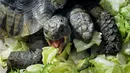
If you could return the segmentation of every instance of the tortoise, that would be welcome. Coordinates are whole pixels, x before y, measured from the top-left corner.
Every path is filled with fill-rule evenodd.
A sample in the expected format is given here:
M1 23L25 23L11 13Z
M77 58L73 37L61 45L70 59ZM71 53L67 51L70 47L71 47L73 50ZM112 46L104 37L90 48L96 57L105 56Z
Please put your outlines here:
M0 7L0 13L1 13L0 17L1 21L0 20L1 26L0 24L1 29L8 33L9 36L18 36L23 37L28 35L32 35L38 31L39 30L43 28L43 31L44 37L49 45L59 49L58 54L62 53L63 50L67 43L74 38L80 39L86 43L90 42L91 39L94 31L99 31L102 33L103 49L99 51L100 53L111 54L115 54L120 51L121 47L121 37L113 16L107 12L99 5L99 1L97 0L85 0L87 1L81 0L33 0L6 0L1 2ZM13 57L15 53L21 54L25 54L28 52L12 52L8 60L8 66L16 67L19 68L23 68L22 66L23 64L26 69L27 65L35 64L33 63L35 62L26 65L21 63L15 62L16 57ZM39 63L41 59L40 57L35 63ZM17 58L21 57L20 56L19 54ZM19 63L14 65L13 64L13 63ZM38 55L40 54L39 52ZM21 66L16 66L19 65Z

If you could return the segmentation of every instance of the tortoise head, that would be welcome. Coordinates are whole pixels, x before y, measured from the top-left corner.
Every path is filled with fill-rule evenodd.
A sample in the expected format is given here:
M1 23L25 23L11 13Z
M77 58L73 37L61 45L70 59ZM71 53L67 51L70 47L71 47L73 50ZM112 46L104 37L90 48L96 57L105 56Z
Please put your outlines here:
M58 51L59 54L62 52L69 40L71 32L68 22L68 21L65 17L58 15L53 16L50 20L47 21L45 26L44 27L44 32L45 38L50 46L52 46L59 49L59 53Z

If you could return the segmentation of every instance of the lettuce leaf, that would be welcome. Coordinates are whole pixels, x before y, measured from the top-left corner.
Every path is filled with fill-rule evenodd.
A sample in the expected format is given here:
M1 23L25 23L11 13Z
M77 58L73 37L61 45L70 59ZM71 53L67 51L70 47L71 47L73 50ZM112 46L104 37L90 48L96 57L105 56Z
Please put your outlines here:
M130 38L130 20L128 20L128 17L130 17L130 15L129 15L130 13L129 12L126 12L126 13L125 12L123 12L124 11L124 8L126 8L127 6L121 9L122 12L121 13L119 13L115 17L117 24L118 25L122 38L123 39L124 43L128 42ZM128 5L129 6L128 8L130 7L130 4ZM125 13L126 15L123 15ZM128 13L127 15L126 13ZM130 8L129 11L130 11ZM123 11L122 10L123 10Z
M125 54L130 56L130 41L128 42L123 44L122 51L121 52Z
M56 56L58 51L58 49L53 47L45 47L43 48L42 57L43 57L42 60L43 64L47 64L51 63Z
M60 60L65 61L63 60L67 59L68 55L69 56L71 49L70 45L71 47L71 43L68 43L63 51L60 55L57 55L58 49L59 48L50 47L52 46L44 47L43 46L42 57L43 57L42 60L43 64L50 64L51 62L51 64L55 62L59 62Z
M42 72L44 65L42 64L34 64L36 65L31 65L26 68L26 70L22 73L42 73Z
M123 67L123 65L118 64L109 60L105 57L105 58L101 56L98 56L94 59L90 60L90 64L91 63L95 66L89 69L93 69L95 71L91 73L125 73L125 71ZM115 57L110 57L114 59L115 58L117 58ZM117 59L120 60L121 60L121 59ZM117 57L118 58L118 55ZM120 57L121 57L121 56L120 55ZM110 58L109 57L109 59L110 59ZM111 58L111 60L112 60L112 59Z
M51 72L49 73L58 73L56 72L61 73L77 73L76 65L75 65L73 61L69 60L68 60L64 62L60 62L54 66L51 67L49 71Z
M93 46L94 44L99 45L100 45L101 41L101 35L103 35L99 32L96 32L96 30L93 34L91 41L89 43L85 43L84 41L78 39L74 39L74 41L73 41L76 48L77 52L80 52L85 50Z
M56 72L61 73L76 73L77 71L75 63L71 60L66 60L67 55L71 54L70 53L71 47L70 49L71 43L68 43L63 52L59 55L57 55L58 49L50 46L46 47L43 47L42 57L43 55L42 61L44 65L43 70L42 72L45 73L58 73Z
M130 64L126 64L124 67L124 69L125 73L130 73Z
M66 62L62 62L50 64L42 65L44 64L36 64L28 66L23 73L78 73L76 67L76 65L72 62L74 61L68 60L64 61ZM18 73L19 73L19 72L18 71Z
M20 70L18 69L16 70L12 70L8 73L20 73Z
M85 69L79 72L82 73L105 73L105 69L104 68L100 68L90 67L86 69Z
M130 20L129 17L130 19L130 11L129 13L130 9L130 4L126 5L128 6L122 7L120 12L123 16L123 18L124 16L126 20ZM129 27L129 29L130 29L130 28Z
M126 5L127 5L128 0L101 0L100 3L102 7L113 15L116 15L120 10L120 8Z
M13 38L5 38L5 43L8 47L14 51L27 51L28 49L28 47L26 43L22 41L17 40Z

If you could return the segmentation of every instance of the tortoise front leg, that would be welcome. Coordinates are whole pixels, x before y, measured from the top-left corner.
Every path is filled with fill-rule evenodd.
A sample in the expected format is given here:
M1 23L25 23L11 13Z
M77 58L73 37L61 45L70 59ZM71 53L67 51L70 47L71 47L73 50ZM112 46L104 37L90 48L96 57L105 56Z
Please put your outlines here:
M90 41L93 34L94 29L94 25L92 21L90 16L89 15L85 10L80 7L76 7L72 9L69 15L69 19L72 27L75 34L75 38L80 38L84 40L85 42L89 42Z
M120 51L122 43L121 36L120 34L117 26L113 16L109 13L107 12L97 3L98 4L92 4L88 6L86 8L88 7L88 10L92 16L93 16L96 21L97 25L98 26L100 31L102 32L103 40L104 44L103 42L103 49L99 52L109 54L115 54Z
M30 65L34 64L38 64L38 63L42 64L42 53L41 55L42 51L41 49L35 49L37 50L29 51L21 51L13 52L9 55L7 63L8 69L9 72L11 68L13 69L17 68L18 69L24 69Z

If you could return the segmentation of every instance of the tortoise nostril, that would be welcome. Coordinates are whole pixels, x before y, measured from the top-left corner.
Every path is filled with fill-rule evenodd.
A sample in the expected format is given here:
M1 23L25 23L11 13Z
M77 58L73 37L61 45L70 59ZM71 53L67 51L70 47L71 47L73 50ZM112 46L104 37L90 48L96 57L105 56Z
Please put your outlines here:
M59 30L59 32L63 32L65 27L63 24L61 24Z
M61 27L60 32L64 32L64 28L62 28Z
M62 18L60 21L61 22L63 22Z

